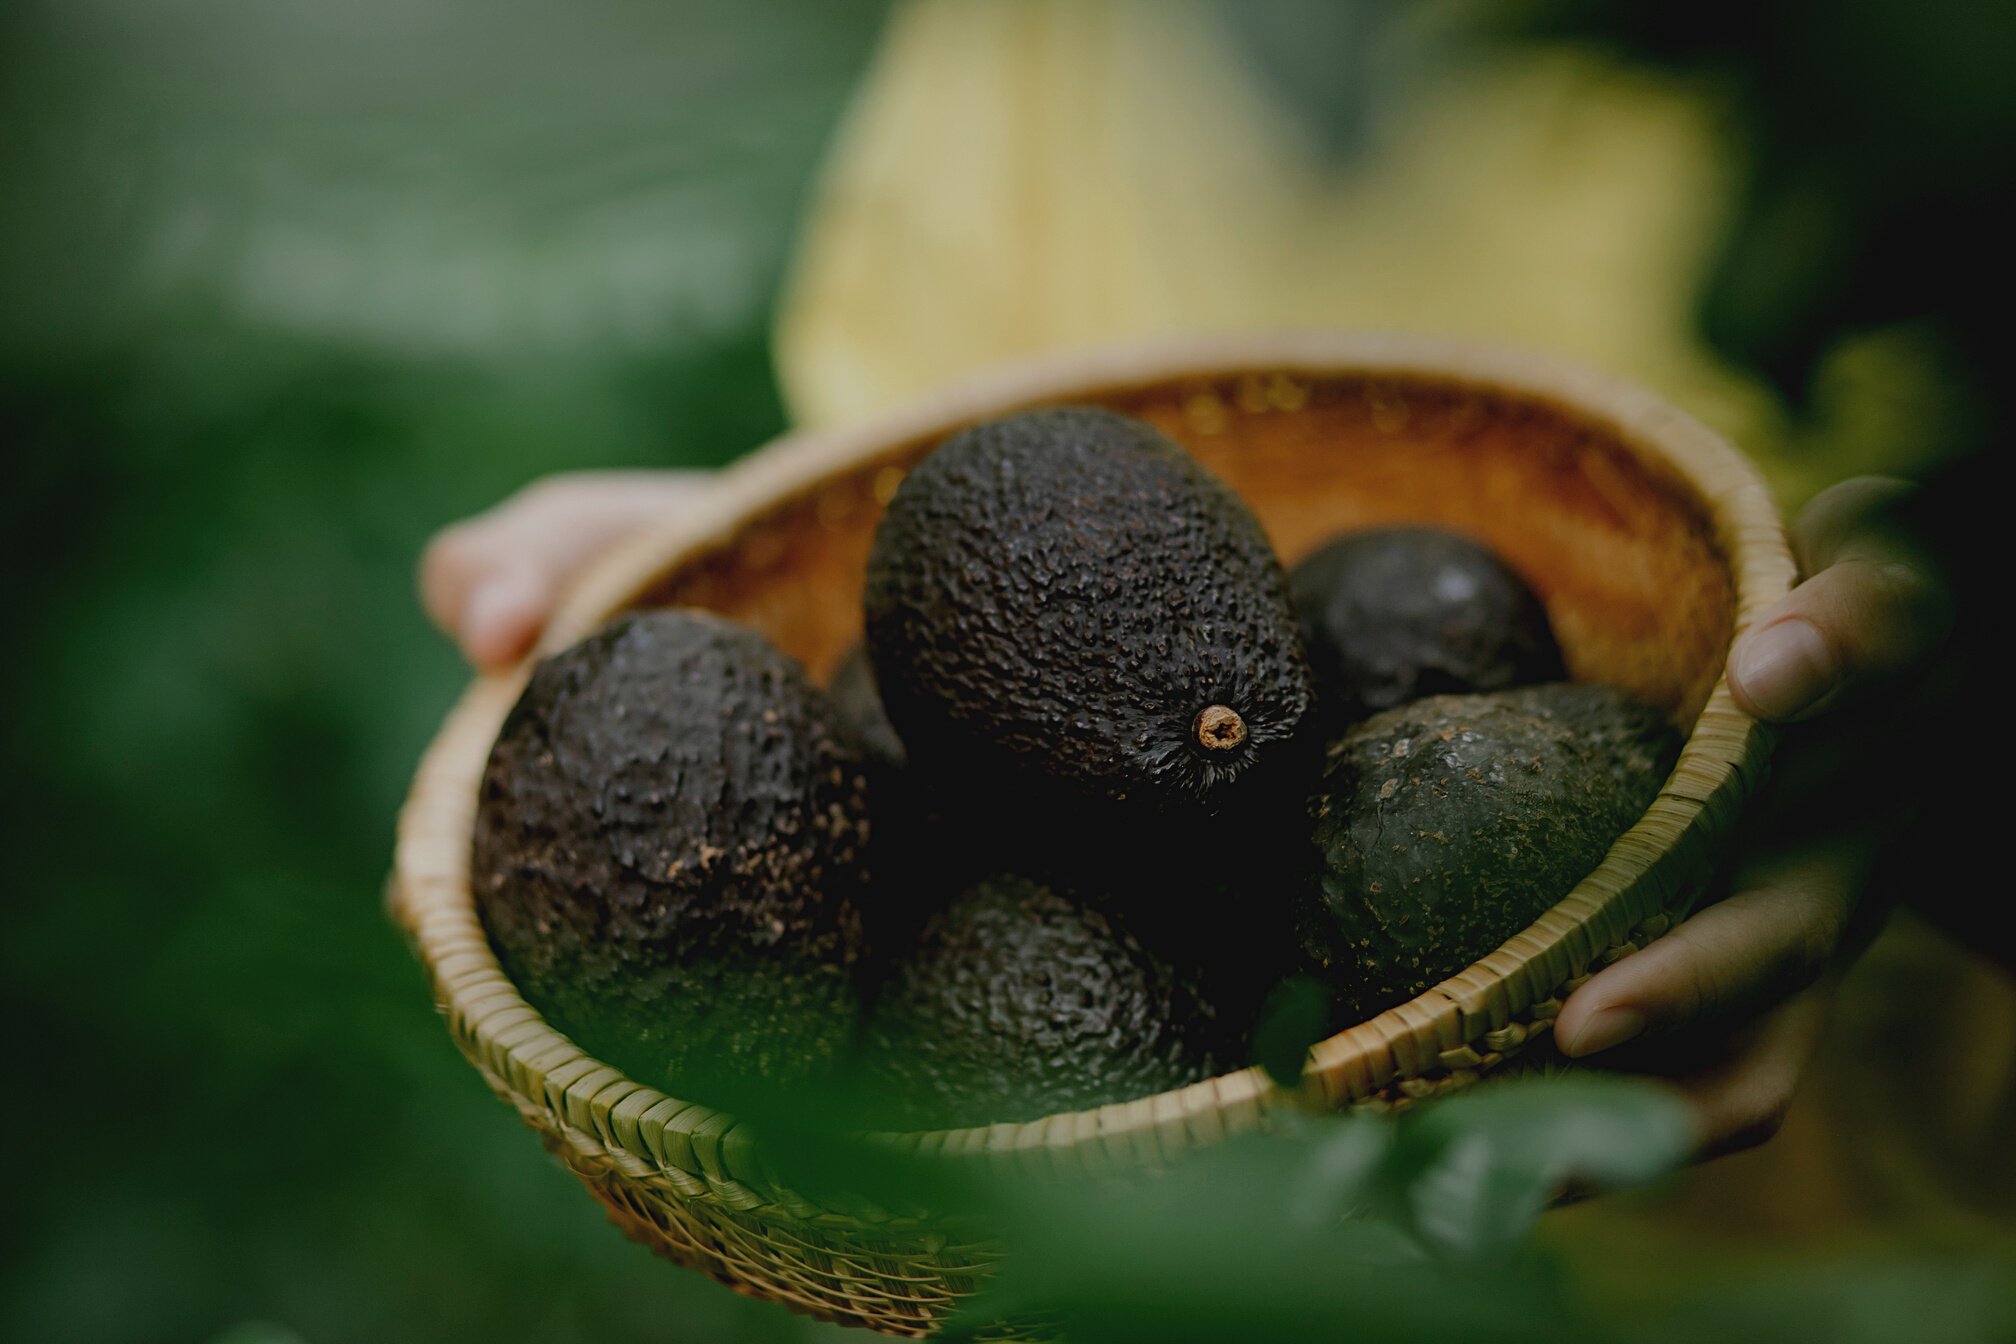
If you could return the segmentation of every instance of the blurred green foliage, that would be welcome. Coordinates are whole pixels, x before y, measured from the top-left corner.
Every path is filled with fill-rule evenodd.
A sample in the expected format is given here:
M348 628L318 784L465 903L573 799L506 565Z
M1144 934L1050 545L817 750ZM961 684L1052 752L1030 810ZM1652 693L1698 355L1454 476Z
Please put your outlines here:
M1933 450L1948 458L1995 447L2011 420L1999 385L2007 305L1987 276L1999 270L2016 221L2016 89L2007 73L2016 48L2016 7L1970 0L1697 0L1618 5L1598 0L1520 0L1495 16L1521 33L1568 37L1688 75L1717 93L1746 151L1745 181L1715 266L1698 298L1702 330L1727 356L1773 378L1795 400L1829 393L1827 361L1847 335L1881 329L1918 347L1901 353L1906 377L1923 378L1924 352L1931 351L1945 422L1921 426L1918 439L1936 436Z
M1383 1118L1314 1119L1273 1136L1231 1141L1194 1159L1168 1179L1129 1190L1004 1190L1011 1259L959 1318L976 1325L996 1316L1062 1318L1074 1342L1370 1339L1392 1344L1457 1340L1557 1341L1585 1316L1562 1273L1527 1246L1533 1221L1571 1178L1591 1190L1644 1183L1671 1170L1690 1148L1689 1117L1669 1095L1609 1079L1489 1087L1393 1123Z
M1619 1306L1596 1299L1561 1255L1531 1235L1545 1208L1561 1197L1646 1187L1672 1174L1694 1147L1693 1116L1673 1094L1637 1081L1583 1075L1502 1080L1405 1115L1282 1115L1268 1132L1231 1138L1153 1176L1040 1184L959 1159L933 1158L807 1127L804 1100L745 1093L734 1102L783 1179L794 1187L978 1222L1006 1253L998 1273L944 1323L945 1338L988 1337L1005 1324L1077 1344L1217 1344L1221 1341L1407 1344L1677 1344L1678 1340L1987 1341L2016 1336L2016 1245L2004 1239L1946 1259L1869 1255L1823 1262L1759 1261L1745 1275L1693 1278L1689 1262L1662 1267L1682 1280L1668 1302Z
M204 0L170 7L109 0L9 7L0 25L0 423L10 480L0 497L16 601L6 659L8 893L0 981L17 1037L7 1198L0 1200L0 1339L204 1341L242 1320L269 1320L308 1341L644 1338L790 1340L821 1332L661 1263L624 1241L454 1052L380 900L395 813L416 758L467 674L412 600L412 567L428 533L545 473L574 467L721 463L781 427L767 356L767 316L804 191L881 18L874 3L433 3Z

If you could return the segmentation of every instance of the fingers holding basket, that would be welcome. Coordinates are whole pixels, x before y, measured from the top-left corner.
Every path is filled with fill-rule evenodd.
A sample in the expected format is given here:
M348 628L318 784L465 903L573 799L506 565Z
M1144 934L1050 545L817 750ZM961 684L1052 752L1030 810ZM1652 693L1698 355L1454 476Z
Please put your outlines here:
M1852 949L1854 918L1871 856L1869 845L1827 844L1761 863L1742 874L1734 894L1695 915L1666 936L1600 972L1571 996L1556 1022L1556 1040L1564 1055L1665 1078L1685 1089L1697 1108L1703 1155L1750 1146L1773 1133L1819 1034L1833 977Z
M1741 707L1756 718L1779 722L1798 721L1882 691L1923 665L1941 646L1954 618L1947 586L1897 521L1914 497L1914 487L1891 478L1863 477L1841 483L1815 497L1793 525L1792 538L1806 580L1784 598L1733 646L1727 667L1728 685Z
M422 555L418 578L423 605L437 626L454 638L470 662L480 668L500 668L525 655L535 643L565 583L595 557L638 528L692 506L705 493L711 474L697 471L610 471L571 473L537 481L487 511L446 528L434 537Z
M1727 1038L1723 1054L1702 1061L1695 1069L1668 1077L1693 1106L1697 1125L1697 1155L1706 1158L1753 1147L1775 1136L1784 1122L1799 1081L1818 1046L1835 991L1831 977L1770 1010Z
M1568 1056L1668 1078L1689 1092L1700 1116L1704 1154L1747 1146L1771 1135L1817 1038L1830 982L1872 930L1881 902L1865 905L1865 891L1880 848L1899 828L1895 810L1871 812L1863 780L1906 725L1955 620L1952 589L1909 524L1921 496L1903 481L1865 476L1822 492L1801 513L1790 535L1806 580L1769 610L1731 649L1726 678L1738 704L1757 718L1785 723L1822 719L1787 731L1769 804L1753 810L1752 854L1727 896L1640 952L1602 971L1568 1000L1555 1026L1560 1049Z

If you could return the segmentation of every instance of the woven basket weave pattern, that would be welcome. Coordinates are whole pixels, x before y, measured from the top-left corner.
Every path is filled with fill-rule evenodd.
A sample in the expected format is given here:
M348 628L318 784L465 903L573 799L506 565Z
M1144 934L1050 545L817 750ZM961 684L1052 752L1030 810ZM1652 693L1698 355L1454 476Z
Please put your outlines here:
M897 1142L1035 1180L1088 1180L1163 1166L1192 1150L1309 1106L1396 1108L1462 1088L1544 1051L1563 999L1594 970L1656 937L1690 909L1716 875L1736 811L1762 778L1771 735L1736 709L1719 673L1732 634L1789 587L1792 570L1776 515L1750 467L1709 432L1640 392L1548 363L1446 343L1313 334L1081 356L1000 376L864 431L778 443L728 475L709 517L638 539L584 579L550 625L543 649L564 647L624 608L671 603L703 606L759 628L822 675L859 633L859 582L874 519L908 466L959 424L1041 401L1095 401L1160 423L1246 496L1290 560L1344 527L1384 521L1434 521L1479 533L1536 580L1577 678L1615 681L1666 707L1692 732L1656 801L1589 876L1530 928L1438 987L1315 1046L1302 1091L1283 1092L1252 1068L1150 1098L1019 1124L895 1137ZM456 708L423 762L402 818L391 902L427 966L456 1042L634 1239L740 1290L827 1319L917 1337L988 1273L993 1249L918 1212L812 1201L778 1181L734 1118L639 1085L583 1054L523 1002L492 956L468 894L467 866L477 787L490 745L527 672L483 678Z

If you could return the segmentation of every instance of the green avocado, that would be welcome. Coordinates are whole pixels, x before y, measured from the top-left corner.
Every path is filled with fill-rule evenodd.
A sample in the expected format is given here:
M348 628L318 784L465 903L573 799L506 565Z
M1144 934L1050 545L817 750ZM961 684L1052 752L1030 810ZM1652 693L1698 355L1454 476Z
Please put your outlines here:
M857 749L797 665L754 632L701 613L665 610L626 617L539 665L499 733L483 777L473 844L471 892L500 962L528 1002L590 1053L644 1082L690 1097L717 1086L799 1082L825 1076L848 1050L859 1019L856 972L863 941L856 900L865 883L869 830L866 773Z
M1560 680L1565 676L1562 656L1541 602L1524 580L1493 552L1467 537L1435 528L1414 526L1369 530L1339 537L1304 559L1290 574L1291 590L1326 719L1338 726L1428 695L1489 691Z
M1329 749L1322 789L1312 802L1317 878L1301 887L1295 919L1304 953L1328 980L1350 1022L1360 1020L1410 998L1492 951L1532 922L1596 867L1617 837L1646 811L1678 755L1679 737L1659 711L1612 687L1562 683L1487 694L1431 697L1373 716L1350 730Z
M1200 966L1157 945L1100 903L1033 878L995 873L967 888L927 920L917 941L896 962L869 1018L860 1067L874 1106L894 1127L925 1128L1016 1122L1148 1095L1204 1079L1244 1063L1237 1030L1220 1011Z
M918 766L964 787L1105 822L1122 815L1212 815L1268 791L1267 781L1293 780L1289 797L1306 789L1321 744L1310 713L1313 693L1283 573L1261 528L1243 502L1154 427L1102 409L1061 407L1023 413L973 427L945 441L903 480L874 538L865 591L867 644L889 718Z

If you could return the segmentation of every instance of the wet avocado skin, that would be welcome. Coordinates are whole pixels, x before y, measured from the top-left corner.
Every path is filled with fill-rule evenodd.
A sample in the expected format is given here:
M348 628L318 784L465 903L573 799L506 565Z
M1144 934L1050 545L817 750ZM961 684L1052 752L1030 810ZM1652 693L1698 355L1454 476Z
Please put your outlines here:
M1242 1064L1237 1028L1225 1021L1197 966L1146 938L1101 903L1035 879L997 873L970 886L929 919L911 951L899 960L870 1017L862 1058L863 1078L893 1127L929 1128L1019 1121L1149 1095L1207 1078Z
M1296 924L1304 952L1331 984L1347 1021L1360 1021L1454 974L1523 929L1585 877L1656 796L1677 754L1679 737L1659 712L1607 686L1553 684L1490 694L1432 697L1367 718L1331 746L1322 789L1313 802L1315 875L1299 895Z
M875 538L866 583L867 643L889 717L918 767L1025 801L1124 803L1134 811L1211 813L1301 769L1313 778L1316 750L1309 677L1283 574L1260 527L1241 501L1172 442L1144 423L1098 409L1065 407L1029 412L974 427L946 441L909 474L893 499ZM1246 740L1231 750L1208 750L1197 742L1196 717L1214 703L1232 708L1244 722Z
M472 861L472 892L501 964L530 1004L586 1050L640 1080L691 1097L714 1083L793 1082L824 1075L846 1050L859 1014L854 972L863 941L855 899L866 879L868 797L863 763L799 668L756 633L698 613L655 612L626 618L538 666L499 734L483 778Z

